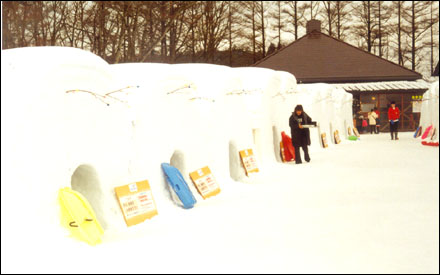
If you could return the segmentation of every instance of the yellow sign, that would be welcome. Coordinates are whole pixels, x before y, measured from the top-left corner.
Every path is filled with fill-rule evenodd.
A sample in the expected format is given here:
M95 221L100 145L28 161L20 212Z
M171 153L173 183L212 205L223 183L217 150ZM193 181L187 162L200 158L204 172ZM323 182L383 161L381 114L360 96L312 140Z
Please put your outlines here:
M207 166L190 173L190 176L197 189L201 196L205 199L215 195L219 194L221 190L220 189L208 166Z
M256 159L254 155L252 149L246 149L248 150L243 150L239 152L241 159L247 175L254 172L259 172L259 170L257 166Z
M123 213L127 226L130 226L138 224L158 214L155 202L149 184L147 180L138 182L118 187L115 188L116 195Z

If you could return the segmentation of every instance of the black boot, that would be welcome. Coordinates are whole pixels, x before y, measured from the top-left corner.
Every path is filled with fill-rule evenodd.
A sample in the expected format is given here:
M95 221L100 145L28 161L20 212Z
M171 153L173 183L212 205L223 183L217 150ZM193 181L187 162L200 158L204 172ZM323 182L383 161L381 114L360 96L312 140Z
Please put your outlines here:
M396 133L395 131L395 140L399 140L398 135L397 131Z
M391 140L394 140L394 135L393 134L395 133L391 132L390 131L391 135Z
M310 157L308 151L308 146L303 146L304 156L306 162L310 162Z
M302 162L300 152L299 146L295 146L294 148L295 152L295 163L297 164L301 164Z

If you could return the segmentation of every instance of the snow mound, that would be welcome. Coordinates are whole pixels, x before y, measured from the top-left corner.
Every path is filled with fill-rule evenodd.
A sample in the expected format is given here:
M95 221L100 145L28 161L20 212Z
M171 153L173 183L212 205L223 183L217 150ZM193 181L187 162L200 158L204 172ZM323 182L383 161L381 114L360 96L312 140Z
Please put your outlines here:
M290 133L288 121L295 106L301 103L306 111L321 127L311 130L312 138L311 152L322 149L320 134L326 133L329 145L334 145L333 132L338 129L342 138L348 127L352 127L351 95L328 84L298 85L294 76L286 72L260 68L236 68L207 64L181 64L175 65L147 63L110 65L96 55L77 49L65 47L35 47L2 51L2 157L8 158L7 162L2 161L2 179L11 183L2 187L2 195L19 190L27 194L26 199L33 202L32 216L47 223L53 222L57 213L56 194L60 188L71 185L89 199L104 227L117 232L127 230L114 191L115 187L142 180L148 179L157 204L160 218L154 218L162 221L180 215L183 211L172 203L160 164L176 162L196 197L200 206L219 203L239 194L248 186L239 183L265 183L260 179L275 162L280 162L279 145L281 130ZM208 165L223 190L218 196L204 201L189 180L189 173ZM245 149L253 149L261 172L252 177L246 177L237 152ZM137 228L145 228L145 223Z

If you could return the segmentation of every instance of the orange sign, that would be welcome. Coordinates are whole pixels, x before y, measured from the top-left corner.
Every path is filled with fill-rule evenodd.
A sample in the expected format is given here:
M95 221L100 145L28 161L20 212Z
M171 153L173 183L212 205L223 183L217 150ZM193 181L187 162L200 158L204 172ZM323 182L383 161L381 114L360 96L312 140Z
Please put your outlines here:
M190 173L190 176L197 189L200 194L204 199L217 195L221 191L218 185L209 168L207 166Z
M147 180L138 182L118 187L115 188L116 195L123 213L127 226L130 226L138 224L158 214L155 202L149 184Z
M256 159L253 153L252 149L246 149L248 150L243 150L239 152L244 168L245 166L246 174L248 175L251 173L255 172L259 172L259 170L257 166Z
M325 149L326 147L327 149L328 145L326 137L326 133L322 133L321 136L322 144Z

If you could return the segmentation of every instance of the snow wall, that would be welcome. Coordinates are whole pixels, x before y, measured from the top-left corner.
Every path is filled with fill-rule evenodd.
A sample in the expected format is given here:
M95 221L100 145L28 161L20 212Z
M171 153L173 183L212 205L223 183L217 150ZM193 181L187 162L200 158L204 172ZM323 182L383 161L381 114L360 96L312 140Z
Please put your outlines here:
M432 84L429 90L424 93L423 98L421 112L420 125L422 128L422 132L424 132L426 128L432 125L436 130L432 140L438 141L439 133L438 135L439 127L439 82L437 81Z
M160 166L161 162L170 162L181 170L198 202L197 207L212 203L219 203L242 192L248 185L239 183L260 183L258 174L265 174L265 167L274 162L281 162L279 151L280 132L284 131L290 135L289 118L296 104L302 104L305 111L320 125L320 129L311 129L311 152L323 149L318 134L326 132L329 146L334 146L333 131L338 130L344 143L348 127L352 127L352 95L326 84L297 85L295 77L289 73L259 68L235 68L206 64L182 64L174 65L147 63L109 65L99 57L89 52L67 47L34 47L8 50L2 50L2 183L2 205L2 216L18 223L23 222L19 215L3 210L9 195L20 193L32 207L23 207L29 222L51 223L58 218L57 192L60 188L71 185L89 200L106 232L119 232L127 230L143 230L148 222L127 229L114 192L115 187L147 179L150 183L159 213L154 219L166 222L167 217L188 211L177 207L172 201ZM188 173L209 165L222 191L218 196L203 201L191 182ZM247 178L238 156L238 150L253 149L261 172Z

